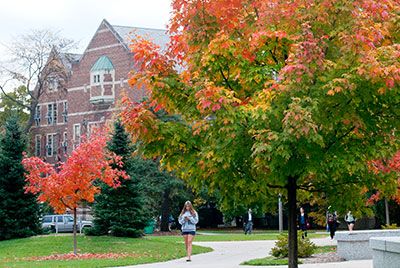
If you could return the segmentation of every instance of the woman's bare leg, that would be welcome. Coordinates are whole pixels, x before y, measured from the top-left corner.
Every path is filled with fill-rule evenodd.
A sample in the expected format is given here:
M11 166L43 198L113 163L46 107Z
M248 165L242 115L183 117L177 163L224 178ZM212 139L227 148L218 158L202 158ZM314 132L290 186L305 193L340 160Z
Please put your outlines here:
M188 256L188 260L191 260L192 248L192 244L194 237L193 235L188 235L188 245L187 250Z
M188 239L189 235L183 235L184 239L186 252L188 253Z

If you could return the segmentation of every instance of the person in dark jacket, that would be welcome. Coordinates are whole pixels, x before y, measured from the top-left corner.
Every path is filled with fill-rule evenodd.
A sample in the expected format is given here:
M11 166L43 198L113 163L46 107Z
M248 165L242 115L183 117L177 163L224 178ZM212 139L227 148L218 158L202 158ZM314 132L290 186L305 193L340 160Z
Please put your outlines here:
M329 227L330 235L331 239L333 239L335 235L337 224L336 219L337 221L337 214L335 213L331 213L329 210L327 213L327 217L326 222L327 220L327 224Z
M253 226L253 218L252 211L250 208L246 214L245 212L243 219L244 217L244 226L245 236L248 232L250 236L251 235Z
M297 228L304 232L302 235L302 238L307 237L307 230L310 227L308 217L306 213L305 212L303 207L300 207L300 213L298 214L297 223Z

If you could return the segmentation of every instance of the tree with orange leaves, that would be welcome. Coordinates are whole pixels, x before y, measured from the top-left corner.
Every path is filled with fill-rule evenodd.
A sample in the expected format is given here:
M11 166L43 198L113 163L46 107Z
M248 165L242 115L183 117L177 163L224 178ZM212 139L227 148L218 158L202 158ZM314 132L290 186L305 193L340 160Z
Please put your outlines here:
M120 183L119 178L127 179L128 175L123 171L112 167L112 165L122 166L121 158L107 151L105 147L109 137L99 130L94 130L88 138L72 152L66 163L60 163L57 169L38 157L29 157L25 156L22 162L26 171L26 178L27 184L26 191L38 195L38 202L48 202L54 209L56 213L65 213L67 209L73 211L74 217L74 243L73 252L77 255L76 238L76 215L77 209L83 201L90 202L94 202L94 195L100 193L101 189L93 183L96 180L100 180L113 187L119 187Z
M340 214L350 204L354 210L367 210L364 188L390 189L394 180L370 173L369 161L393 154L395 147L384 138L391 134L398 144L400 124L400 30L400 3L396 0L298 0L288 1L272 0L264 1L242 0L174 0L172 4L173 9L169 29L171 40L165 50L143 37L132 39L132 51L138 66L132 74L129 82L132 86L149 89L150 101L138 104L126 98L121 116L129 132L144 143L142 148L147 156L161 155L164 167L174 170L196 190L206 188L209 192L218 191L221 208L237 208L238 203L250 204L257 201L267 205L281 193L288 203L289 239L289 268L298 267L297 255L296 202L312 198L326 198ZM181 117L181 122L166 122L159 119L149 106L156 111L161 109Z
M389 184L389 187L382 189L370 189L373 190L377 190L375 194L372 195L369 201L371 203L376 202L382 199L382 198L386 198L394 200L398 204L400 204L400 152L397 152L392 156L387 159L383 159L374 161L371 161L371 168L374 174L382 176L388 176L398 181L395 183ZM389 224L389 215L386 215L387 219L387 224ZM385 199L385 206L389 205ZM388 213L388 208L386 208L386 213Z

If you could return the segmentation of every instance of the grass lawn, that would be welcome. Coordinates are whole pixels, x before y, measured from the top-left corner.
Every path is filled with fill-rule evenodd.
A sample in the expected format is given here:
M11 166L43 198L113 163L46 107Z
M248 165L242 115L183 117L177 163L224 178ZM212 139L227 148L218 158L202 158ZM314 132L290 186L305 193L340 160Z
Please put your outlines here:
M0 267L101 267L120 266L159 262L185 257L186 255L182 236L149 236L139 239L111 237L78 236L78 240L77 245L79 253L100 254L106 255L112 253L119 254L119 256L108 256L108 258L95 258L80 260L69 259L67 260L45 260L38 261L37 258L47 256L70 253L72 251L73 241L72 235L48 235L50 236L35 237L0 241ZM254 234L250 236L241 233L237 234L205 235L196 235L194 241L237 241L260 240L273 240L277 239L278 235L268 234ZM193 254L205 253L211 251L211 248L193 246ZM324 234L309 234L310 238L322 237L327 236Z
M37 261L29 258L36 257L49 256L51 255L69 253L72 251L73 241L73 236L52 236L36 237L21 239L15 239L0 242L0 267L83 267L105 267L130 265L165 261L186 256L185 248L183 243L172 243L167 239L142 239L107 237L94 237L78 236L78 242L77 242L79 253L120 253L131 254L131 257L76 260L47 260ZM205 253L211 251L210 248L195 246L193 248L193 254ZM182 238L180 237L174 241L182 242Z
M272 256L269 256L264 258L247 261L241 264L242 265L264 266L283 265L288 265L288 259L286 258L276 258ZM333 251L337 251L337 247L335 246L321 246L316 249L314 253L316 254L323 253L331 252ZM299 259L299 264L303 263Z
M287 258L283 259L278 259L272 256L271 256L263 258L247 261L241 264L242 265L262 266L267 266L284 265L288 265L288 260ZM297 262L300 264L302 264L301 260Z
M321 246L317 248L314 253L316 254L321 253L325 253L334 251L335 253L337 250L337 246Z

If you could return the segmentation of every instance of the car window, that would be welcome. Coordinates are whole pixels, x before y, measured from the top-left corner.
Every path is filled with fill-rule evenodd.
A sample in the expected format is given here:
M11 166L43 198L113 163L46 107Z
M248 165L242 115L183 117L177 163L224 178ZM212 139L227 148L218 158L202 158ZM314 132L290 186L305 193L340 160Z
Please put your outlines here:
M43 222L46 223L51 223L52 221L52 216L45 216Z
M56 222L61 223L63 222L63 216L56 216L55 219L56 217Z
M66 223L67 222L73 222L73 217L71 216L65 216Z

